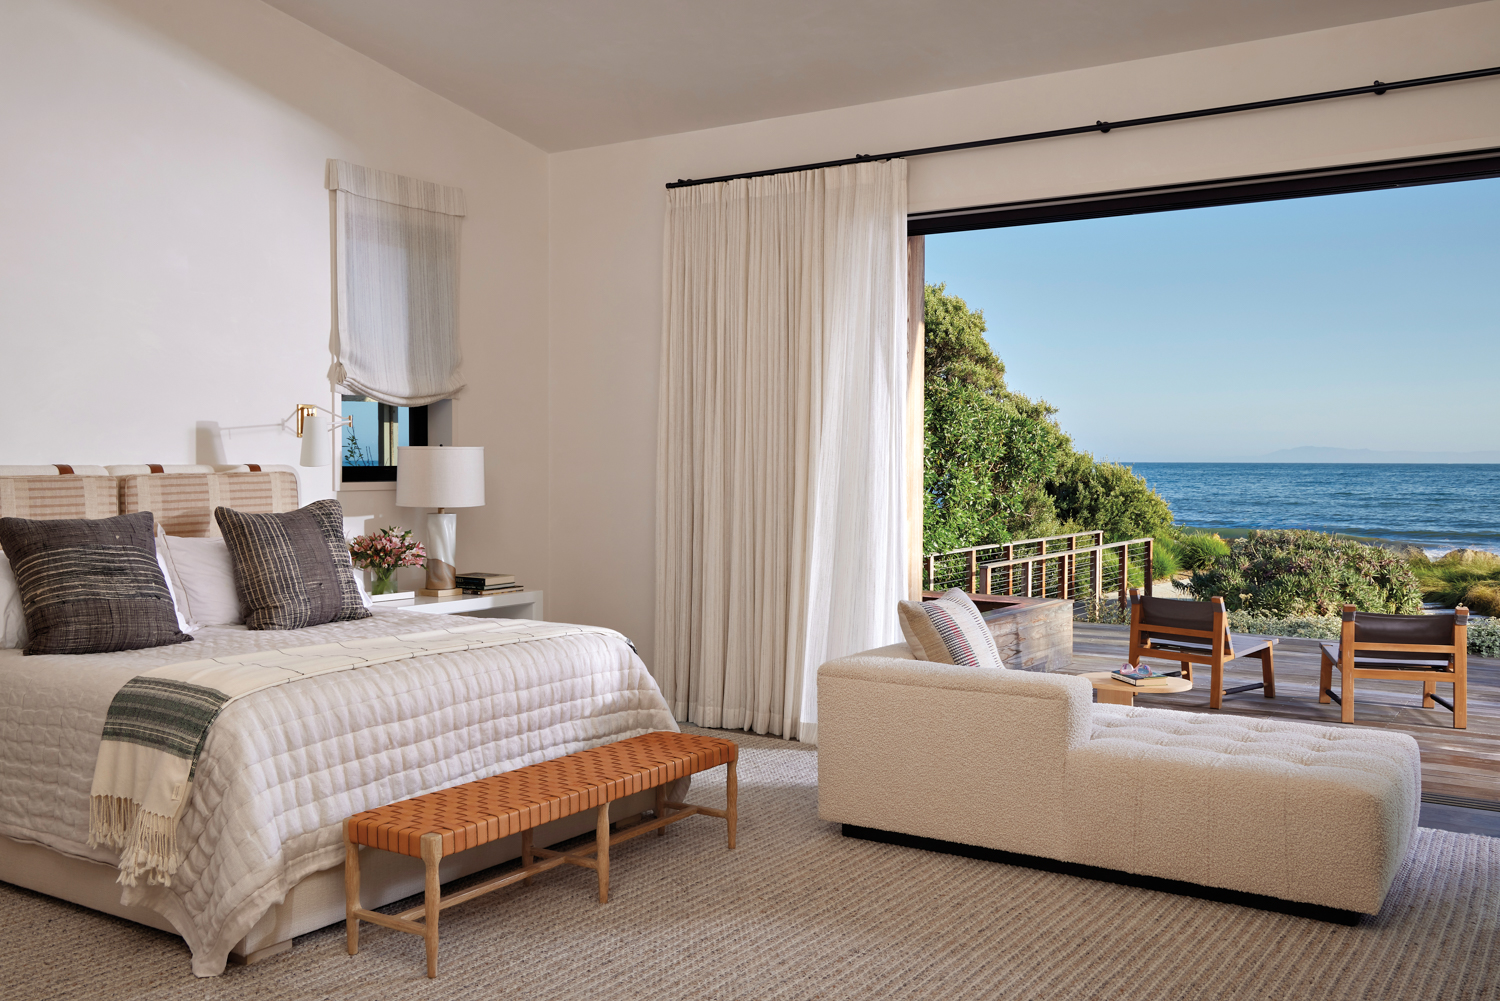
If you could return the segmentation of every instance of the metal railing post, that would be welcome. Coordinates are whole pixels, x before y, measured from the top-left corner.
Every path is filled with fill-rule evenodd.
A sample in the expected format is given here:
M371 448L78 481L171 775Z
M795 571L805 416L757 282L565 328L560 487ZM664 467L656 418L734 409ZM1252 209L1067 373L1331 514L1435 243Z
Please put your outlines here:
M1145 543L1145 558L1144 591L1145 596L1151 597L1153 593L1154 563L1154 538L1148 538Z

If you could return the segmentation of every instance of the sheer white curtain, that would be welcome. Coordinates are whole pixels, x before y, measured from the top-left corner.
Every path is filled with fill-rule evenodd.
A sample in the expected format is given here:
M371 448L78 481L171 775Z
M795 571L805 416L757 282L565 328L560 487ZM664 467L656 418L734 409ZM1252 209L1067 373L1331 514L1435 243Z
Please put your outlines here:
M332 384L391 405L419 406L454 397L464 388L458 332L458 268L460 225L466 210L463 190L330 159L327 166L327 186L334 196L335 318L330 347L334 358L328 375Z
M816 741L816 670L826 659L899 640L895 605L906 594L904 431L906 352L906 165L898 160L671 190L665 229L664 315L658 442L656 677L676 716L703 724Z

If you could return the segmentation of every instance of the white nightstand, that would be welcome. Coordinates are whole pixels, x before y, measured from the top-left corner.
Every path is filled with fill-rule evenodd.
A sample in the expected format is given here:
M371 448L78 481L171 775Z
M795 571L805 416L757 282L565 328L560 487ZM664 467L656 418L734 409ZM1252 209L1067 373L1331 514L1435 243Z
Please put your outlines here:
M455 614L483 617L521 618L543 620L543 592L539 589L486 596L463 595L448 597L436 597L418 596L412 599L379 602L375 603L375 609L397 609L432 614Z

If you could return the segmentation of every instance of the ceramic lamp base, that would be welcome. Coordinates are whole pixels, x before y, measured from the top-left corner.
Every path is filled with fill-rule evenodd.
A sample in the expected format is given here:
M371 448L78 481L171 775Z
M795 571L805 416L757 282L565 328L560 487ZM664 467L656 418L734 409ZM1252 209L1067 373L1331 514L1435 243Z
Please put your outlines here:
M462 594L455 581L456 515L452 513L434 513L427 516L427 551L425 587L419 591L424 596L447 597Z

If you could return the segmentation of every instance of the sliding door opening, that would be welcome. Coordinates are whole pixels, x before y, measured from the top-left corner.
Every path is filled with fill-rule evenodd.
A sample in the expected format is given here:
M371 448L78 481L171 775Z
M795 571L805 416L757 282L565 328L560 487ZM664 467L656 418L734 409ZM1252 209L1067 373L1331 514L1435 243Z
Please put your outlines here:
M1056 537L1059 549L1137 540L1136 549L1072 562L1111 564L1104 581L1079 582L1067 559L1037 573L1029 592L1068 596L1178 581L1208 557L1181 551L1184 537L1210 554L1254 530L1311 530L1433 560L1457 549L1500 554L1500 399L1491 388L1500 360L1500 321L1493 292L1500 269L1500 154L1486 152L922 215L911 218L913 267L923 261L924 373L924 446L921 587L977 589L977 563L1039 555L1043 546L1016 547L1017 540ZM1500 614L1500 571L1497 566L1495 611Z

